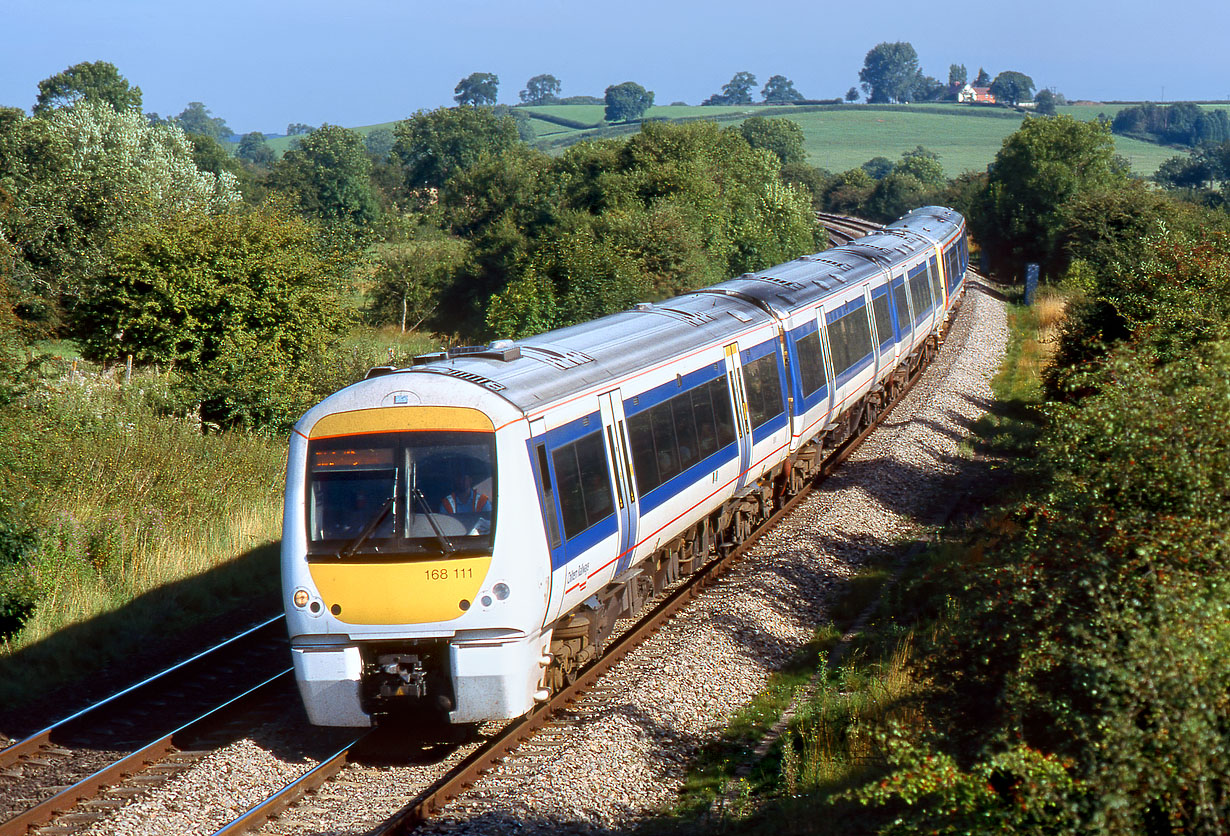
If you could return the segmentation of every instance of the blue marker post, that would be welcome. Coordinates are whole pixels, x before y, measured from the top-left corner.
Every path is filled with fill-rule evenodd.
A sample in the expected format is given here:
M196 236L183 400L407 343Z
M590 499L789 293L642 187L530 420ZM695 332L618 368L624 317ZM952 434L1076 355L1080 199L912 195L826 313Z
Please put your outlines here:
M1026 272L1024 294L1024 303L1028 305L1032 304L1037 288L1040 272L1039 264L1035 263L1028 263L1026 266Z

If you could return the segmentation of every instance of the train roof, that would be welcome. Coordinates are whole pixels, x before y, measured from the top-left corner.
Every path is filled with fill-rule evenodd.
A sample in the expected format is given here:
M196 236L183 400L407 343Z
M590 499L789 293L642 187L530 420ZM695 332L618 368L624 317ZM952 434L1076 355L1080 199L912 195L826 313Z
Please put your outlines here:
M946 241L961 228L961 215L944 207L924 207L873 233L846 244L658 303L643 303L627 311L515 341L501 340L486 346L457 349L417 358L415 367L396 372L444 374L488 388L527 412L608 381L612 382L669 357L682 357L697 349L732 340L745 330L772 322L777 315L819 302L906 258L920 249Z
M604 382L616 380L669 357L679 357L722 341L731 341L745 330L774 321L770 314L750 303L713 294L695 292L654 304L644 303L631 310L516 341L497 341L489 346L457 350L422 358L426 363L404 371L450 375L492 389L526 412Z

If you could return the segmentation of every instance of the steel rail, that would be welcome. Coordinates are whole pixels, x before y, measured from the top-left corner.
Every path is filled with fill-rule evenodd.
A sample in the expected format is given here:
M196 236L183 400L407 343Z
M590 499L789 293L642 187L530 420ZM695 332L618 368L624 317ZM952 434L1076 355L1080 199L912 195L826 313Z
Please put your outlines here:
M192 734L200 730L222 712L236 708L240 703L256 699L259 693L274 687L293 676L293 667L283 671L194 719L136 751L104 767L52 796L25 812L0 824L0 836L24 836L29 828L49 823L56 814L68 810L82 801L96 797L102 789L161 760L176 750L173 740L176 735Z
M22 758L36 752L43 746L49 744L51 735L91 713L139 690L173 673L177 672L230 645L271 626L284 619L284 615L279 615L238 634L179 663L72 714L0 750L0 769L10 766Z
M274 817L308 793L318 788L337 774L349 761L350 751L375 732L369 731L356 738L312 769L285 786L273 795L251 808L238 818L214 832L213 836L234 836L254 830L267 820Z

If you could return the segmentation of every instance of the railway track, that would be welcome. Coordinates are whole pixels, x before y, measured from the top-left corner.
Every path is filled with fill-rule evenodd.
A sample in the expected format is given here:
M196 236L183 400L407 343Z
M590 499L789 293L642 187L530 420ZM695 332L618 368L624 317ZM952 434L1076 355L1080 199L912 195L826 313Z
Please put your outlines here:
M872 231L882 228L882 224L850 217L816 211L815 216L828 231L835 246L843 245Z
M87 828L128 801L192 765L239 730L248 727L264 706L280 705L295 692L282 616L266 621L0 750L0 836L26 836L34 827L41 833L69 834Z
M405 806L390 817L367 828L367 836L388 836L410 833L503 760L514 756L518 747L531 741L535 735L559 722L553 718L577 702L598 683L602 676L726 573L759 540L801 504L883 422L921 376L928 364L922 363L888 405L853 437L829 453L816 476L728 553L713 558L700 569L660 596L645 615L609 642L601 657L582 670L576 681L524 717L505 724L484 741L464 754L444 775L424 785ZM355 753L369 745L377 745L378 729L352 741L330 758L218 830L212 836L233 836L253 832L338 776L355 758ZM466 747L457 746L449 751L455 753Z

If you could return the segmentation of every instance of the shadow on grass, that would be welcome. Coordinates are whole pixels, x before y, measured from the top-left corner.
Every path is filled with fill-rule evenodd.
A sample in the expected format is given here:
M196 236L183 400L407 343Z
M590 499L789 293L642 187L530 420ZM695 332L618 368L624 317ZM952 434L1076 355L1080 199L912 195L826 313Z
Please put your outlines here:
M0 658L0 733L18 739L212 645L247 626L268 619L280 612L279 542L258 547L204 573L158 587L116 609L69 626L44 639Z

